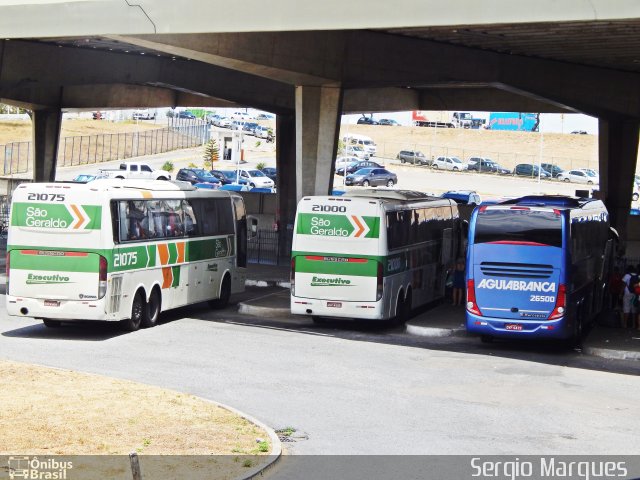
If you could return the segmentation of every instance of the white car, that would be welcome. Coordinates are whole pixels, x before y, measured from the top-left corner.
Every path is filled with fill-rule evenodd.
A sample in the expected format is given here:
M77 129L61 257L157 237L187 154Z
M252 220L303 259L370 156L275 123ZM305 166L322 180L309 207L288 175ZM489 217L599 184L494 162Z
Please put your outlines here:
M345 156L354 156L361 160L369 160L370 155L362 146L358 145L347 145L344 150Z
M254 129L254 136L265 139L269 137L269 132L271 129L267 127L263 126L259 126Z
M454 171L460 171L468 169L468 165L460 160L458 157L437 157L433 162L432 167L435 169L440 169Z
M361 159L355 156L341 156L336 159L335 166L335 170L337 171L339 169L344 168L351 164L355 162L359 162Z
M275 185L273 180L268 177L261 171L257 169L238 169L239 175L240 183L248 183L251 188L273 188Z
M561 181L568 182L588 184L592 185L599 183L599 177L589 175L586 171L579 169L574 170L569 170L562 173L558 175L557 179Z
M232 126L232 122L229 118L223 117L215 120L214 121L214 125L223 128L231 128Z

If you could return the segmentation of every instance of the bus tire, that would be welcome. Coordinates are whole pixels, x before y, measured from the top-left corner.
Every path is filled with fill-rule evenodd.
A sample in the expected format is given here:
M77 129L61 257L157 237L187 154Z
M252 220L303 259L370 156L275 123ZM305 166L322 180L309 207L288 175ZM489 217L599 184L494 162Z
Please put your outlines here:
M154 327L157 323L161 309L161 297L158 291L157 287L153 289L148 302L144 310L143 317L140 325L144 328L149 328Z
M123 180L125 178L122 176L118 176L114 178L119 179Z
M395 315L392 319L392 324L399 325L403 325L407 319L405 318L406 312L404 296L403 292L399 292L396 307Z
M47 319L43 319L43 322L46 327L51 328L57 328L61 326L61 322L56 320Z
M311 318L313 323L318 325L320 324L324 324L326 323L325 319L319 316L315 315L314 314Z
M121 325L124 331L135 331L140 328L146 307L146 303L144 299L144 296L141 290L138 290L135 295L132 305L132 310L130 318L122 321Z
M210 300L208 303L211 308L216 309L223 309L228 305L231 293L231 281L228 273L223 279L220 290L220 297L214 300Z
M412 315L413 310L412 307L412 291L409 287L407 294L404 301L403 310L403 323L410 319Z
M484 343L493 343L494 339L492 336L488 335L481 335L480 338L481 342Z

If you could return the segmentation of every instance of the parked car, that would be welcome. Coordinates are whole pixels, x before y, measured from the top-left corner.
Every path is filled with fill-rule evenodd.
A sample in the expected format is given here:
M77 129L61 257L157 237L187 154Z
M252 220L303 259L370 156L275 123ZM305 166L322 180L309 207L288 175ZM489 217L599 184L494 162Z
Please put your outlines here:
M503 167L489 158L485 157L470 157L468 163L468 170L470 171L487 172L503 174L510 174L512 171L504 167Z
M157 117L155 111L153 111L146 109L142 109L144 110L136 110L132 115L132 119L135 120L153 120Z
M215 172L223 175L227 180L226 182L223 182L223 185L237 184L244 185L248 185L248 181L243 178L234 170L216 170ZM218 176L211 171L212 175Z
M341 175L345 175L345 170L347 175L353 173L363 168L384 168L384 166L372 161L360 161L358 162L354 162L340 169L336 169L336 174Z
M341 156L336 158L335 167L336 173L338 169L342 169L353 163L357 163L361 160L357 157L353 156Z
M222 118L216 119L213 125L223 128L232 128L232 122L229 118L223 117Z
M242 120L233 120L231 123L231 127L229 127L233 130L242 130L246 121Z
M576 131L572 131L571 134L577 134L586 135L587 133L587 131L581 130L574 130Z
M454 171L458 171L467 170L468 166L464 163L457 157L439 157L432 161L432 167L435 169L440 169Z
M205 183L217 185L222 185L219 179L211 174L209 171L203 169L191 168L184 168L179 170L176 176L176 180L187 181L193 184L201 183Z
M458 204L468 204L479 205L482 201L480 196L477 192L468 190L459 190L455 191L449 191L442 194L440 197L454 200Z
M514 175L533 177L531 178L540 176L540 178L551 178L551 174L543 169L539 169L538 165L526 164L517 164L514 170Z
M258 114L256 118L258 120L269 120L273 118L273 115L265 114Z
M558 180L566 182L580 183L593 185L599 183L599 178L588 175L584 170L571 170L561 173L557 178Z
M251 120L251 116L248 113L244 112L236 111L229 117L233 120L241 120L246 121Z
M355 156L361 159L366 160L370 159L370 155L361 145L346 145L344 149L345 155Z
M272 134L273 136L272 130L271 128L264 126L262 126L258 125L254 130L254 135L259 138L268 139Z
M242 180L252 188L273 188L275 185L273 180L268 177L261 171L257 169L238 169L240 179Z
M196 119L196 115L189 111L184 110L186 111L181 111L177 113L176 117L180 119Z
M378 125L378 122L371 117L367 117L363 115L364 116L360 117L357 121L357 124L376 125Z
M382 119L378 120L378 125L395 126L400 126L400 125L396 120L390 119Z
M242 125L242 130L249 133L253 135L255 135L255 129L261 126L257 123L253 122L245 122L243 126Z
M419 165L429 165L432 163L430 159L427 159L423 153L419 151L409 150L402 150L397 154L396 158L402 163L406 163L406 162Z
M216 125L216 121L223 117L222 116L218 114L211 113L207 113L205 116L205 122L206 120L208 124L212 125Z
M220 170L213 169L208 172L220 181L222 185L224 185L232 183L235 179L233 180L231 178L227 177L224 171ZM230 172L233 173L235 176L235 172Z
M547 172L550 173L553 178L557 178L558 176L564 172L564 170L558 166L554 164L546 163L541 163L541 167Z
M272 180L273 180L274 184L277 183L277 169L273 167L265 167L261 169L261 170L266 176Z
M362 168L351 174L348 174L345 179L345 185L349 186L354 185L361 185L365 187L383 185L389 187L391 187L397 184L397 175L383 168L369 168Z
M75 177L72 181L78 183L86 183L99 179L109 178L109 177L103 174L80 174Z
M118 169L108 168L99 169L99 174L103 175L109 178L122 179L146 179L167 180L171 180L171 176L169 172L162 170L158 170L151 168L151 166L145 163L131 161L127 161L121 163Z
M98 111L96 111L92 113L92 118L95 120L100 120L105 118L105 116L104 112Z

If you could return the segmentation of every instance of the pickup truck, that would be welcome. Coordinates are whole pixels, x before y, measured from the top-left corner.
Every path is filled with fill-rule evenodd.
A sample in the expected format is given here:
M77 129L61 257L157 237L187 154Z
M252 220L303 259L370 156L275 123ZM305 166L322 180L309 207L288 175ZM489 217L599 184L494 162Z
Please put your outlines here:
M153 170L148 164L135 162L123 162L118 169L100 169L99 172L109 178L124 179L146 179L169 180L172 178L168 171L160 170Z

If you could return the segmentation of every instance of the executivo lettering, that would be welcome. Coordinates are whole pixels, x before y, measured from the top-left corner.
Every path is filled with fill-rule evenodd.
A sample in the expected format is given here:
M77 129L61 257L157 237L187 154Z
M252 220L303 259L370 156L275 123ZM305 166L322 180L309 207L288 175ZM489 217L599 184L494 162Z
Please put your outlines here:
M476 288L492 289L497 290L527 291L536 292L556 292L556 286L555 282L524 281L512 280L506 280L482 279Z
M351 280L339 278L323 278L314 276L312 279L311 286L353 286Z
M29 273L25 284L53 284L70 283L70 278L66 276L58 275L60 274L48 275L38 275L31 273Z

